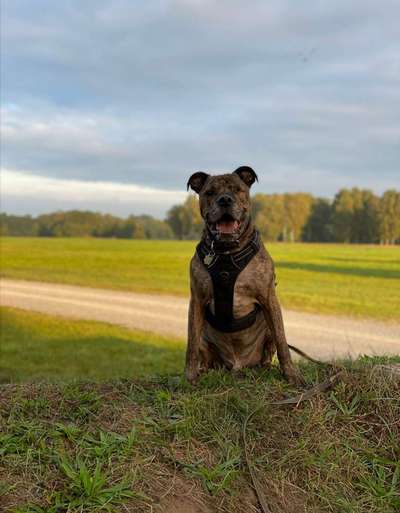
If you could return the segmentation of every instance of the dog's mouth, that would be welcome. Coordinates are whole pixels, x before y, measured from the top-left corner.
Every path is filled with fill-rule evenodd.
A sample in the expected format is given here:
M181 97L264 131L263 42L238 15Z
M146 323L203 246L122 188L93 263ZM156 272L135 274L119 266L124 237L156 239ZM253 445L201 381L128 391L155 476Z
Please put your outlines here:
M223 214L219 220L213 225L214 231L216 231L219 235L224 236L229 236L235 235L239 233L241 223L237 220L233 218L230 214Z

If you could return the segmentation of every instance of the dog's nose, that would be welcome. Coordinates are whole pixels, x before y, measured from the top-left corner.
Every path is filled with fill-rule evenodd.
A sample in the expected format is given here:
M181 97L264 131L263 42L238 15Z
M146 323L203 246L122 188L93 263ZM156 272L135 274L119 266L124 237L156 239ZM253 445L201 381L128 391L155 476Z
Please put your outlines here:
M217 200L217 204L222 207L226 207L230 206L233 202L233 198L230 195L224 194L220 196L219 197Z

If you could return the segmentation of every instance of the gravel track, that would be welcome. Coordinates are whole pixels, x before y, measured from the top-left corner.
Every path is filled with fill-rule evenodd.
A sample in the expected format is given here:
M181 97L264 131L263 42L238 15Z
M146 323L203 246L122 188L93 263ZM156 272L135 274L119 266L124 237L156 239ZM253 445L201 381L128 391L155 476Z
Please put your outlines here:
M2 279L0 283L0 304L74 319L96 320L180 338L186 338L187 311L188 303L187 299L174 296L135 293L39 282ZM323 359L330 359L344 357L355 357L361 354L380 355L384 354L393 355L400 355L400 323L387 323L371 320L359 320L343 317L304 313L286 310L283 312L288 342L299 347L315 357Z

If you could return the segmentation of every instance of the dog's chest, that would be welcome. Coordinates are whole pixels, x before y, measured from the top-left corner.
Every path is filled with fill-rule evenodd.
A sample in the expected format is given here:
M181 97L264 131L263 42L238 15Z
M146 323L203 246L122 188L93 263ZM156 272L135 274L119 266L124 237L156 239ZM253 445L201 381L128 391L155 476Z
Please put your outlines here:
M251 261L248 266L240 273L235 283L233 299L233 313L234 317L240 317L245 315L251 311L254 307L254 305L257 301L256 296L257 289L256 278L254 271L254 266Z

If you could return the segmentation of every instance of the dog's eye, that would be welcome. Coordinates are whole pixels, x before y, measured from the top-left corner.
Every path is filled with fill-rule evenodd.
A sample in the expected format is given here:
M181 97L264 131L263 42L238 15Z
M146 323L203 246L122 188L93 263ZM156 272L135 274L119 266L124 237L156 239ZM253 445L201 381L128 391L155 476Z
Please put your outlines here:
M214 194L214 191L209 189L210 190L205 191L205 195L210 197L211 196L215 195Z

